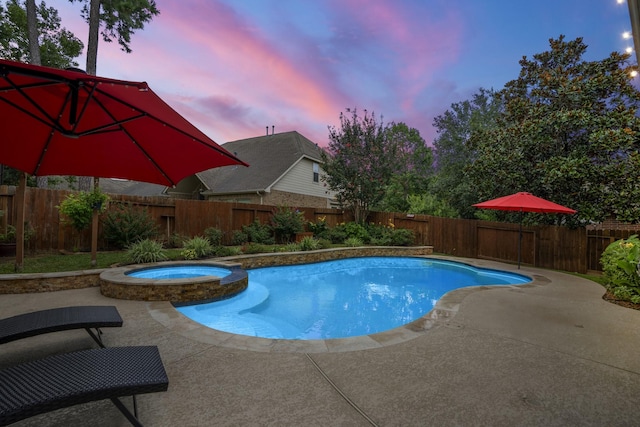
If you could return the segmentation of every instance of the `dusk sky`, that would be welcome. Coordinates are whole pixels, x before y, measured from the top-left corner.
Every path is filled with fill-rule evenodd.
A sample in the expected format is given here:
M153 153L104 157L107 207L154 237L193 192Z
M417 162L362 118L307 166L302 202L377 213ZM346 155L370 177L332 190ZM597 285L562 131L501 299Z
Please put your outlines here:
M601 60L614 51L624 51L633 41L622 39L622 32L631 30L627 4L610 0L204 0L156 0L161 14L132 37L131 54L121 52L117 43L99 42L97 75L125 80L144 81L169 104L218 143L264 135L266 126L275 126L275 133L296 130L323 147L328 143L328 126L339 126L339 113L353 107L383 115L384 122L403 122L418 130L430 145L436 135L432 125L434 117L443 113L454 103L469 99L480 87L501 89L507 81L517 78L520 68L518 60L549 49L548 39L564 34L569 41L582 36L588 47L586 60ZM59 10L63 26L72 31L86 44L88 27L80 17L80 4L61 0L49 0L47 4ZM85 67L85 56L79 58L81 69Z

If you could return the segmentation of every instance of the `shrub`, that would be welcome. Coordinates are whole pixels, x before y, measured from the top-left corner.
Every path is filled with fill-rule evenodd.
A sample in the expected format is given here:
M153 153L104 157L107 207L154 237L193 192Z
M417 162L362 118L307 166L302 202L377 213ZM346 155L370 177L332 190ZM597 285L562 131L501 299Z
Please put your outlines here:
M630 301L636 303L640 303L640 240L636 234L628 238L611 243L605 250L602 255L600 261L603 267L603 272L607 289L618 299Z
M264 245L256 243L251 242L244 245L243 245L241 249L243 254L255 254L259 253L268 252L268 250L266 250Z
M303 251L309 251L319 249L319 241L315 239L312 237L304 237L299 244L300 250Z
M348 237L346 233L345 226L344 224L339 224L334 227L330 228L326 234L326 238L335 244L342 244Z
M251 225L242 226L242 231L247 234L248 241L261 244L274 244L275 242L270 226L266 224L261 224L259 220L256 219Z
M287 243L292 240L296 233L302 232L304 229L304 217L302 212L286 207L278 207L273 213L271 219L271 223L273 231L274 232L276 241L282 243Z
M356 237L349 237L351 238L347 238L344 242L345 245L349 247L356 247L363 246L363 244L364 244L362 240Z
M185 241L183 245L184 250L182 253L185 259L193 259L202 258L213 254L214 249L208 239L200 236L197 236ZM188 255L191 258L187 258Z
M204 233L205 237L209 240L210 244L215 247L220 246L222 243L223 233L224 235L223 231L215 227L210 227L205 229Z
M88 228L91 223L94 210L101 212L105 212L109 197L98 189L91 192L81 192L69 194L57 207L59 211L65 218L66 222L78 231L82 231Z
M238 255L242 253L241 248L235 247L218 246L214 250L214 255L221 257L231 256Z
M329 231L329 227L326 222L326 216L321 216L314 222L307 222L307 229L314 234L314 237L319 238L327 238Z
M168 259L161 243L150 239L144 239L129 245L127 249L127 258L134 263L145 263L163 261Z
M413 244L415 240L415 238L413 230L400 228L398 229L393 229L391 236L392 238L390 243L394 246L409 246Z
M232 233L232 244L235 245L242 245L248 242L248 236L246 232L239 230L234 230Z
M347 239L350 238L356 238L360 240L364 243L368 242L370 240L370 236L366 228L362 225L358 223L354 222L349 222L344 225L344 227Z
M105 239L112 245L118 248L124 248L139 240L154 239L158 236L159 232L158 226L145 209L140 210L134 208L129 204L124 204L120 203L106 214L103 223Z
M172 248L179 248L183 247L184 241L188 240L188 237L181 235L178 233L172 233L167 242L167 247Z

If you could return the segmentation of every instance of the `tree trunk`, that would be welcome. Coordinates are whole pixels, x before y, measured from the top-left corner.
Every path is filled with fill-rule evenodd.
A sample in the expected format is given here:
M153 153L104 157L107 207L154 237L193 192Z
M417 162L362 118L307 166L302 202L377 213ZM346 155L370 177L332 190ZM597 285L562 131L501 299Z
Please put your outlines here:
M90 0L89 32L87 51L86 72L91 75L96 75L97 71L97 57L100 20L100 6L101 0Z
M26 8L27 22L29 45L30 63L36 65L41 65L40 49L38 40L39 36L37 25L37 13L35 0L26 0Z

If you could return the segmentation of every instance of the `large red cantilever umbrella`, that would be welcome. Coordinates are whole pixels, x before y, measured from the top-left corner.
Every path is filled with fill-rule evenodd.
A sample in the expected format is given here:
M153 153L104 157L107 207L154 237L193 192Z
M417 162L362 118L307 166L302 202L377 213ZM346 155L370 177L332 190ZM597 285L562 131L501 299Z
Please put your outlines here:
M573 214L577 212L574 210L533 195L527 192L519 192L514 194L475 204L473 206L478 208L509 211L548 213ZM518 268L520 268L522 233L522 220L520 220L519 233L518 256Z
M182 179L197 172L226 165L248 165L218 145L169 106L143 82L131 82L92 76L80 71L57 69L31 65L0 59L0 115L2 122L2 134L0 138L0 163L36 176L63 175L120 178L174 186Z

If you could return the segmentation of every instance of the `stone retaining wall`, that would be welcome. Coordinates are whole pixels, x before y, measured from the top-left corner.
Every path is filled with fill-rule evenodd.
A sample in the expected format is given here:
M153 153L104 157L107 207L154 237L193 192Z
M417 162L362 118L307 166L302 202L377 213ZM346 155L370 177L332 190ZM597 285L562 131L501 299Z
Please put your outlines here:
M244 269L280 265L289 265L324 261L336 259L365 256L420 256L431 255L433 251L433 246L412 246L410 247L372 247L336 248L315 251L276 253L234 256L223 258L217 258L211 260L232 261L240 263ZM9 294L47 292L100 286L100 274L107 269L98 269L69 272L34 274L6 274L0 275L0 294Z

